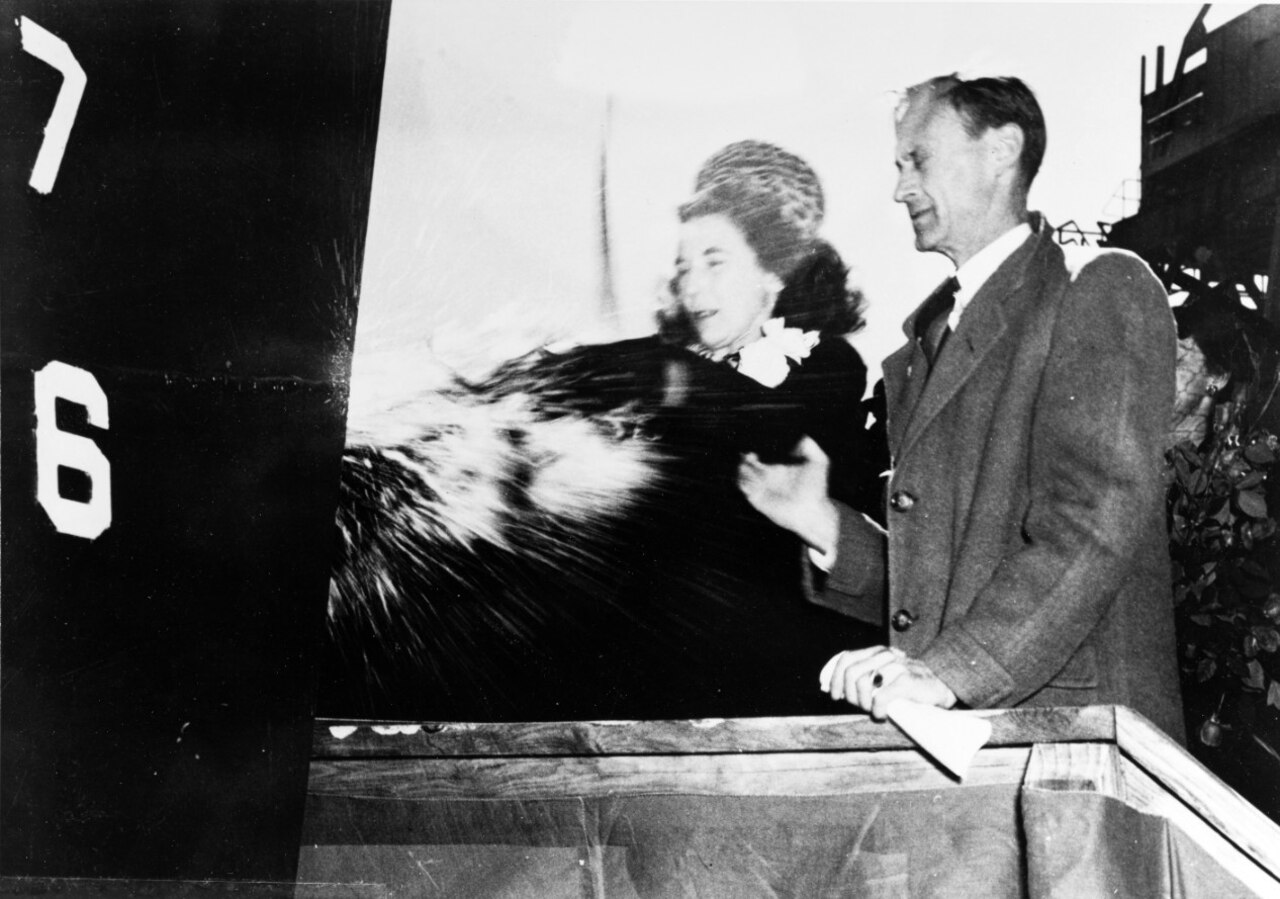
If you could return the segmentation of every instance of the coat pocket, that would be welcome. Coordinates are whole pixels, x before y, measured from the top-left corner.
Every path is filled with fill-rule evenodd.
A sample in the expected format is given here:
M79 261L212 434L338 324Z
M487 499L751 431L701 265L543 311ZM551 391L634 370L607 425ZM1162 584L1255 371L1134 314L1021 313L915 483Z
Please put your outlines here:
M1093 689L1099 687L1099 681L1096 648L1091 645L1084 645L1068 660L1066 665L1045 685L1050 688L1077 689Z

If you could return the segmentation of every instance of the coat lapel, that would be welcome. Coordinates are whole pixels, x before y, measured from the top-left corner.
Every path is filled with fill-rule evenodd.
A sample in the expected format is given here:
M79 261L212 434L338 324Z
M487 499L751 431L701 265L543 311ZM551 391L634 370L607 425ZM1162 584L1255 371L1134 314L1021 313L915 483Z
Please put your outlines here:
M924 386L924 378L912 378L912 374L918 370L923 371L928 364L917 333L917 321L933 306L938 295L945 288L945 282L935 289L903 322L903 330L908 342L886 358L882 364L885 382L888 419L887 424L887 439L892 458L896 459L909 423Z
M886 433L891 462L896 459L911 412L918 399L922 383L909 380L913 365L923 364L923 354L913 340L886 358L882 364L886 394Z
M1003 263L981 288L970 303L926 383L922 377L907 380L900 394L906 402L899 410L907 414L902 424L895 460L906 454L920 435L962 388L985 358L1000 341L1008 326L1008 321L1021 300L1042 246L1052 232L1041 221L1028 241ZM925 366L924 356L913 338L910 347L914 366ZM914 336L914 322L918 309L905 324Z

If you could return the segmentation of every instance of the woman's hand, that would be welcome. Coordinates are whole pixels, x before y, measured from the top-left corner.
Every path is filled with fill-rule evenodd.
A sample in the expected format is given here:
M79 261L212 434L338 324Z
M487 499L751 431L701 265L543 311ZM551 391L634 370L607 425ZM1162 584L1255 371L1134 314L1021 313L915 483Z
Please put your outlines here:
M829 459L817 443L806 435L797 445L789 462L765 465L754 452L743 455L738 472L738 486L751 505L777 525L796 534L810 546L823 554L830 554L838 538L839 516L828 494Z
M891 701L903 699L948 709L958 702L955 693L923 663L908 657L898 648L875 646L864 649L841 652L827 662L819 676L821 689L835 699L843 699L871 714L877 720L884 720Z

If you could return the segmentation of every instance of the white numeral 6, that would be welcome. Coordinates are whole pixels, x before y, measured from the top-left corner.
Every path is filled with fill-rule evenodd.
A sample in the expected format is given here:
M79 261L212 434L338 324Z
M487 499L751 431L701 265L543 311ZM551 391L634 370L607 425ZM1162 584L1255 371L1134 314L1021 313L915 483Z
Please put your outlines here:
M97 445L89 438L59 430L56 420L56 401L60 399L85 407L89 424L105 429L109 426L107 398L93 375L82 369L57 361L52 361L35 373L37 499L59 532L89 539L95 539L111 525L112 517L110 464ZM86 502L63 497L59 489L58 468L76 469L89 477L90 493Z

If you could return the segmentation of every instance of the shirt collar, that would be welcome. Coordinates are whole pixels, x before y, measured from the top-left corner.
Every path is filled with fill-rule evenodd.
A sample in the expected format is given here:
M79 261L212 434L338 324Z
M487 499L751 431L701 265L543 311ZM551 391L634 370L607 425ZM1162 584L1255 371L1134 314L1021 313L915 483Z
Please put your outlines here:
M1003 234L978 252L954 272L959 285L955 295L955 302L949 318L950 328L955 329L965 308L985 283L1007 258L1025 242L1032 232L1030 224L1023 222Z

